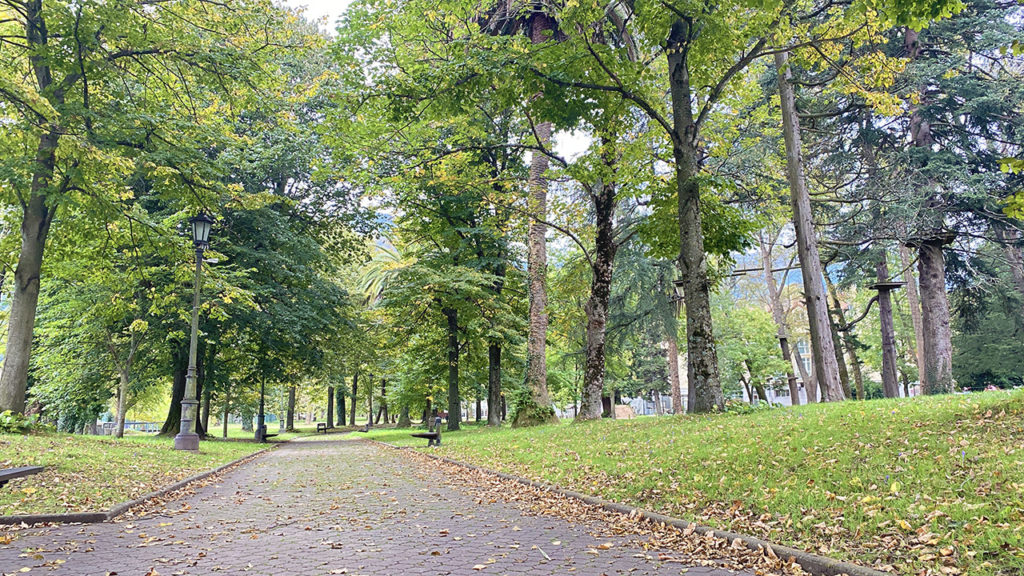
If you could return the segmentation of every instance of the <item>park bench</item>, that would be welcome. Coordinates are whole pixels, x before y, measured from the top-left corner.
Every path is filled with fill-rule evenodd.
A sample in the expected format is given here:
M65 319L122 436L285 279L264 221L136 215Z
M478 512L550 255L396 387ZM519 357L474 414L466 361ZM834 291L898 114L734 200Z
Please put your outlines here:
M412 433L411 436L419 438L424 438L428 439L428 446L441 446L441 417L437 416L434 421L434 425L429 428L427 432L416 433Z
M7 469L0 469L0 487L4 486L11 480L36 474L41 472L45 469L41 466L28 466L26 467L22 467Z
M321 422L317 424L317 433L321 432L321 431L325 434L327 434L328 428L326 423L322 422Z

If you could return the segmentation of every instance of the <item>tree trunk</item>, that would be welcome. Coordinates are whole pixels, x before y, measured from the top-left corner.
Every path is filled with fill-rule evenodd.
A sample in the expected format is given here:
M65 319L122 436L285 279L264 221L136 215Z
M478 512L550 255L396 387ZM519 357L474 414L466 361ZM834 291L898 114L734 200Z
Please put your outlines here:
M680 378L679 371L679 354L677 341L673 334L669 334L667 340L667 344L666 348L672 399L672 410L673 414L679 414L683 413Z
M367 409L367 430L371 427L373 423L373 405L372 401L373 389L373 375L369 374L367 379L368 385L366 386L367 392L367 397L368 402Z
M526 373L526 385L530 392L530 405L519 407L514 426L531 426L557 420L552 409L547 383L546 356L546 333L548 328L546 281L546 230L547 182L545 176L549 163L547 156L535 151L532 155L527 186L530 192L529 211L535 217L530 219L528 234L528 262L527 271L529 304ZM535 45L547 41L554 28L554 20L543 12L533 12L531 20L531 40ZM543 122L533 127L539 146L546 146L550 139L552 128L551 122Z
M447 328L448 344L447 348L448 370L448 416L447 431L455 431L460 429L461 409L459 390L459 361L458 338L458 319L457 310L450 308L446 308L442 310L447 320Z
M922 389L925 394L949 393L953 391L954 385L952 374L952 351L949 306L947 298L943 248L944 240L926 240L919 245L919 270L925 357L925 372L922 376Z
M678 218L680 237L680 257L678 263L683 284L686 313L687 351L687 382L694 395L691 412L706 412L725 409L713 333L710 300L710 287L701 221L698 173L697 129L692 112L692 99L686 45L693 31L682 18L672 25L668 41L667 59L668 63L673 126L672 140L678 203Z
M787 52L775 53L775 62L778 73L778 79L787 163L787 174L790 186L793 217L810 331L812 361L817 382L822 392L822 401L840 401L846 398L839 377L838 363L835 348L832 340L822 279L823 275L813 222L813 216L803 168L800 130Z
M334 411L335 401L334 397L335 391L333 386L328 386L327 389L326 424L328 428L334 428Z
M501 423L501 354L502 350L500 344L492 342L488 348L488 396L487 400L488 406L488 426L499 427Z
M408 404L403 404L401 408L400 414L396 426L398 428L407 428L411 427L411 420L409 412L409 408Z
M997 239L1002 246L1005 258L1011 273L1014 285L1018 292L1020 297L1024 299L1024 257L1021 250L1021 235L1020 231L1014 228L1010 228L1000 224L997 224L993 226Z
M168 411L168 415L161 429L160 434L173 436L178 434L180 428L181 408L181 401L184 397L188 358L188 343L179 343L172 345L172 383L171 400Z
M813 372L809 373L804 365L803 358L798 346L791 349L796 364L805 388L807 400L808 403L815 403L818 401L817 390L817 385L816 378Z
M907 302L910 309L910 314L915 336L915 358L918 371L918 379L922 378L925 371L923 341L923 324L918 285L913 270L911 255L908 247L902 244L899 249L904 281L906 285L907 295Z
M890 292L889 288L879 288L878 297L881 337L882 357L882 370L883 392L886 398L896 398L900 397L897 376L895 333ZM889 282L889 272L885 254L883 252L876 265L876 275L878 282Z
M294 385L289 387L288 392L286 416L286 431L295 431L294 421L296 402L296 388Z
M843 391L845 397L852 399L853 395L851 392L849 371L842 351L840 336L837 326L838 321L834 311L829 310L830 332L833 343L833 347L836 352L836 357L840 381ZM826 307L828 307L828 303L826 299Z
M344 390L345 387L344 376L341 379L340 385L335 388L335 399L336 409L337 425L340 427L344 427L347 419L346 414L346 406Z
M787 380L792 406L800 405L799 390L796 376L793 370L793 363L788 338L788 329L786 323L785 314L776 280L773 271L773 261L770 247L765 241L763 236L759 234L759 245L771 310L777 329L777 337L779 341L782 356L787 366Z
M211 406L212 387L210 382L207 382L203 389L201 410L200 411L200 426L204 431L209 429L209 422Z
M664 409L663 405L661 401L661 393L657 390L653 390L652 393L653 399L655 406L655 413L658 417L664 415Z
M126 371L122 370L119 373L120 378L117 397L117 417L115 433L115 438L123 438L124 432L127 408L127 397L130 382L129 375Z
M222 425L222 438L228 438L228 427L230 412L230 403L231 397L230 393L231 391L230 386L226 386L225 392Z
M383 420L386 424L390 420L389 416L388 407L386 396L387 390L386 392L387 380L382 378L381 387L381 392L382 396L381 405L381 411Z
M857 396L858 400L865 400L865 395L861 365L857 353L855 343L849 330L845 330L847 324L844 312L839 299L838 294L833 282L826 276L826 284L838 322L844 329L841 338L842 344L849 358L849 365L852 372L857 392Z
M356 418L357 397L358 387L358 378L359 374L357 371L353 376L351 391L352 396L351 409L349 416L349 425L354 427Z
M615 253L614 233L615 187L612 183L605 183L598 181L591 192L595 209L596 235L591 288L591 292L585 307L587 321L583 394L580 410L576 417L577 420L600 419L602 414L602 397L604 388L606 327Z

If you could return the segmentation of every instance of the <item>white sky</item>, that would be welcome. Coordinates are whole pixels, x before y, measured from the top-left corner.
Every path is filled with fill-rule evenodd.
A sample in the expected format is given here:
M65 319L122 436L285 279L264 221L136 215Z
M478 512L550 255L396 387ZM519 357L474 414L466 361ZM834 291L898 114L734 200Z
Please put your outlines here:
M321 29L333 34L336 21L353 0L281 0L284 5L293 8L304 8L307 19L312 20L326 19L321 25ZM577 132L567 132L563 131L554 134L555 148L556 153L567 159L572 160L584 152L589 146L591 142L589 135Z

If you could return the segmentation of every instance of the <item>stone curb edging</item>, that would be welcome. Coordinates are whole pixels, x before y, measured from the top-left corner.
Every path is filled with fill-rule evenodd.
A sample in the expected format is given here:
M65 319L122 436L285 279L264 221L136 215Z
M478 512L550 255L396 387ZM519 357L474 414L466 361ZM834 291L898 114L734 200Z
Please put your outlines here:
M48 523L62 524L79 523L100 523L112 520L131 509L152 499L160 497L180 489L191 483L204 479L224 471L230 468L244 464L276 448L276 446L271 446L222 465L214 469L205 471L179 481L175 483L132 500L115 505L105 512L89 512L58 514L40 514L0 516L0 525L14 525L25 524L30 525Z
M627 515L635 514L652 521L666 524L681 530L691 529L694 533L702 535L708 534L731 541L739 540L749 549L757 551L770 550L781 558L793 560L805 570L817 576L892 576L892 574L866 567L836 560L801 550L775 544L752 536L716 529L623 504L565 489L546 483L539 482L420 451L410 447L403 447L367 438L366 441L398 450L413 450L427 457L458 466L492 475L528 486L580 500L586 503L617 513Z

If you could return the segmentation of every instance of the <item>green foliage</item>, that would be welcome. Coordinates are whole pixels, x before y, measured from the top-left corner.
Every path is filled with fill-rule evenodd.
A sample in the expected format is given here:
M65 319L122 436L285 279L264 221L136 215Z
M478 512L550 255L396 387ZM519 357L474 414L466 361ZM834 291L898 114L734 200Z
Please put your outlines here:
M39 423L38 416L34 414L27 416L7 410L0 413L0 434L22 434L46 428Z

